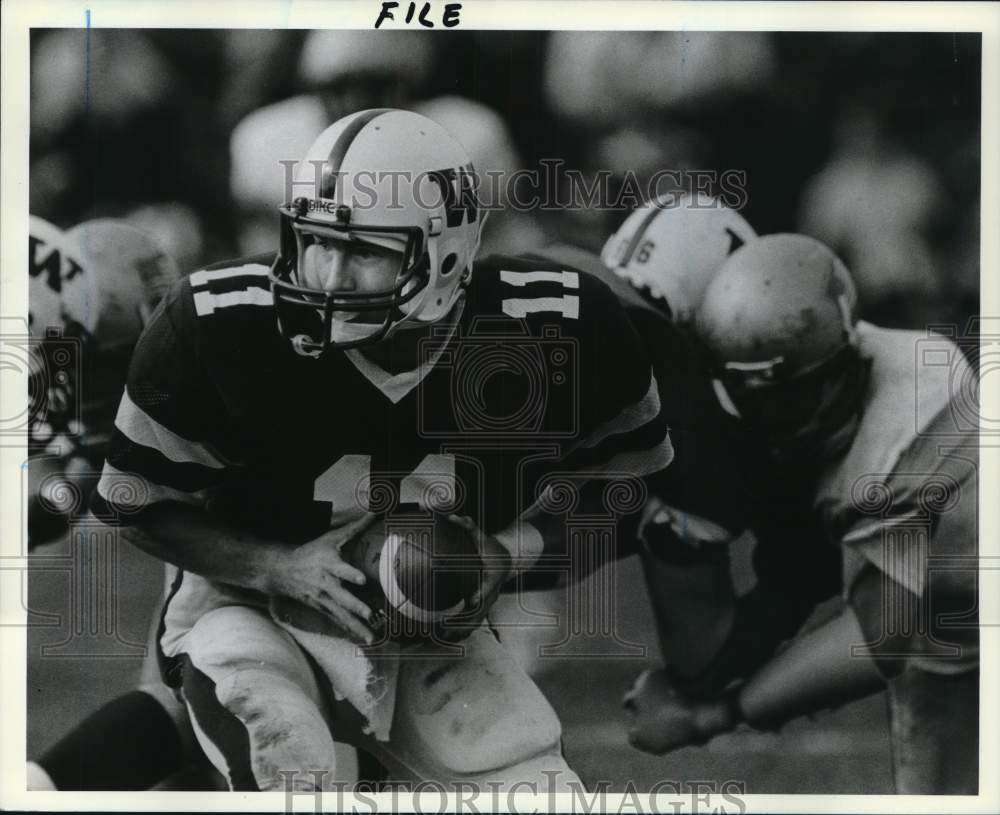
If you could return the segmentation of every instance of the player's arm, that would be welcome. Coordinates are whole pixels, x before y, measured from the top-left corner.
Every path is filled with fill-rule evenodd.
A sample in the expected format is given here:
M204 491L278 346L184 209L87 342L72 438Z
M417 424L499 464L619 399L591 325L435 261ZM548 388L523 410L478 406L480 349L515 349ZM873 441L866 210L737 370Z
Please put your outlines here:
M730 574L730 544L735 536L730 530L704 517L676 509L660 500L655 487L643 510L638 530L638 547L666 670L675 686L687 696L713 696L731 680L737 650L741 650L753 628L737 625L739 602L735 595Z
M579 435L564 447L562 456L535 484L537 499L523 518L538 531L537 557L567 553L566 524L568 515L565 504L573 505L573 515L616 519L619 539L630 542L636 538L646 479L666 468L673 459L674 452L660 396L660 389L647 351L615 295L602 282L581 273L579 324L573 324L580 365L576 396L579 413ZM587 568L573 569L573 577L582 577L602 564L588 559Z
M630 326L620 325L626 336L614 345L631 358L625 365L629 374L624 384L608 372L607 389L615 390L616 398L606 400L606 413L597 415L568 451L534 487L538 498L515 522L494 536L511 556L511 575L528 572L545 556L565 556L567 549L566 531L569 514L564 507L568 499L575 515L614 518L622 522L621 536L635 537L630 532L637 526L641 500L630 511L625 505L632 503L624 493L644 491L643 478L667 467L674 455L666 422L662 417L657 382L641 348L630 343L634 338ZM588 560L588 568L573 571L574 577L581 578L601 564ZM597 365L594 390L599 389L603 371ZM609 352L606 367L611 368L613 354Z
M259 536L208 510L210 501L237 466L220 451L225 448L225 410L189 341L193 332L181 332L188 305L182 288L174 291L152 320L137 345L102 475L91 501L93 515L121 528L121 535L132 544L158 558L208 578L263 593L287 595L331 616L365 641L373 637L366 623L372 611L342 585L342 581L364 583L364 574L342 561L338 550L346 535L357 534L370 517L299 546Z
M694 701L683 698L661 672L646 672L625 699L630 739L634 746L649 752L662 753L693 744L700 744L743 723L759 729L773 729L796 717L868 696L884 687L885 673L893 670L893 666L873 659L864 646L872 634L863 630L854 606L877 602L882 590L880 573L870 565L860 576L853 590L851 602L842 613L822 626L796 639L745 683L721 698L708 701Z
M643 562L671 684L684 696L691 699L712 699L733 682L751 676L767 663L782 644L793 638L819 603L837 592L841 568L834 547L802 548L801 539L794 535L795 552L771 534L757 539L754 564L758 583L751 591L736 598L733 592L725 530L694 516L679 512L668 524L647 524L642 535ZM693 549L688 542L695 541L700 545Z
M884 683L884 676L864 645L868 640L853 608L847 605L842 613L819 628L796 639L749 680L738 693L738 709L744 721L757 729L771 729L801 715L836 706L864 697L881 689Z
M478 624L509 580L530 572L547 553L563 560L567 553L566 523L568 515L562 495L567 490L576 494L574 513L615 517L625 514L615 509L616 502L608 499L608 482L630 480L634 489L642 491L642 478L666 467L674 456L667 425L662 415L657 383L644 349L616 298L607 287L590 277L581 275L580 323L562 325L569 337L575 335L580 374L576 382L580 419L577 436L566 444L561 458L548 462L523 483L526 509L511 524L487 536L468 519L461 520L480 542L480 550L486 567L478 595L472 600L479 610L471 622ZM573 577L580 578L602 565L593 558L576 558L570 550ZM636 502L635 514L642 506Z
M144 510L139 521L122 529L124 539L150 555L207 578L274 596L278 595L293 598L333 618L362 640L372 642L373 636L368 626L375 624L371 610L342 585L344 581L362 586L366 579L361 571L342 560L339 548L372 524L373 517L368 514L357 521L329 531L301 547L271 540L251 534L200 508L177 502L160 502Z
M928 641L939 637L958 645L967 633L958 627L946 634L938 629L940 620L969 613L976 603L976 576L973 569L930 569L911 554L887 558L881 531L865 545L865 535L854 536L850 546L866 555L867 561L850 585L847 606L841 615L820 628L798 638L752 676L738 693L739 710L745 721L756 728L777 725L802 714L841 704L867 695L904 670L908 654L922 654ZM975 533L973 523L977 490L961 477L974 471L945 458L955 469L954 504L935 518L932 535L932 551L974 552ZM931 471L933 460L922 467L912 462L931 448L937 458L937 444L928 443L929 434L909 449L899 471ZM923 500L896 488L897 500ZM925 631L918 617L930 613L930 631ZM863 645L867 643L879 643L877 658Z

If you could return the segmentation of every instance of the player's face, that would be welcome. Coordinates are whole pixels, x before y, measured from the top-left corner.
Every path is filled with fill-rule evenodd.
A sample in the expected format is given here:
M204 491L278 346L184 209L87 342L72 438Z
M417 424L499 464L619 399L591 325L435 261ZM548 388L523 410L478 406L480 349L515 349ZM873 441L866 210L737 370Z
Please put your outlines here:
M341 291L362 294L383 292L392 288L402 268L402 253L362 240L314 235L305 246L300 267L301 284L311 288L327 291Z
M863 364L859 363L850 347L846 347L828 361L810 371L781 382L769 384L751 383L752 376L743 378L742 384L731 378L726 385L727 393L747 424L762 431L777 448L787 448L787 452L810 448L814 449L838 447L843 443L842 434L853 434L861 399L864 393Z
M306 234L300 246L299 284L316 290L363 295L367 293L374 295L386 293L394 287L403 265L403 253L350 235ZM334 311L331 327L332 339L336 341L348 341L364 339L383 325L389 314L385 308L372 310Z

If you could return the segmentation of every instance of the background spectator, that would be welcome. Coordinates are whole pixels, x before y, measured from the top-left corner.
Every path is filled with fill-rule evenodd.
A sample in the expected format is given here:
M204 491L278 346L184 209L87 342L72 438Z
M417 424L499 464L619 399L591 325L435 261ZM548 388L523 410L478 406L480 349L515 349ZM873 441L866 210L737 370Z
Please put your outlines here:
M863 317L898 326L964 320L978 309L979 82L980 41L972 35L715 32L496 32L117 30L35 30L32 35L31 211L61 226L100 216L126 217L152 232L188 267L274 246L277 233L276 204L285 197L285 160L296 160L320 129L349 110L378 106L418 107L458 134L476 158L508 173L538 169L540 159L556 160L591 181L600 170L610 173L610 204L629 174L643 187L657 171L742 171L748 192L743 213L761 233L800 229L834 245L859 278ZM493 212L484 237L484 248L515 252L562 240L596 250L637 201L623 196L617 206L572 205L531 212ZM561 174L555 196L565 203L572 191ZM690 175L680 175L675 186L690 188Z

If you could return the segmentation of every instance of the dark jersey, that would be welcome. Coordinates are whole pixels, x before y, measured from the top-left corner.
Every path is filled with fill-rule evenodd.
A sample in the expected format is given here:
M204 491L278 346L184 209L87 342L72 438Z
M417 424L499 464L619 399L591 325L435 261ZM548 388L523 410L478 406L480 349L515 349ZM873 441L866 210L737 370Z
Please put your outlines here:
M753 457L745 447L749 440L736 421L722 410L712 390L711 379L689 338L665 313L663 301L650 301L625 280L606 268L597 256L576 248L560 246L540 255L563 257L599 279L610 288L619 301L647 349L659 387L662 414L669 427L675 456L672 466L655 474L648 480L650 490L666 503L679 510L701 516L724 526L736 533L749 526L753 502L746 475L735 463L740 460L748 463Z
M618 299L647 349L659 387L663 418L669 427L675 455L671 466L647 478L649 491L674 508L715 521L736 534L748 528L755 534L754 569L761 595L779 601L775 613L784 625L794 626L820 600L835 594L840 585L840 550L826 545L821 523L813 507L816 475L806 478L772 461L766 445L722 409L712 387L710 373L687 335L670 319L663 300L652 300L604 266L598 257L574 247L559 246L540 255L564 258L603 281ZM623 541L622 553L628 552L628 541Z
M395 375L375 365L359 351L332 351L319 358L298 355L278 329L267 274L269 257L235 261L196 272L172 290L151 321L136 350L93 510L126 521L159 501L181 501L221 511L288 541L306 540L367 510L388 513L413 507L438 508L469 515L488 533L506 529L550 487L601 476L645 477L667 466L673 453L646 352L614 295L600 281L563 264L497 256L479 261L453 321L435 324L418 367Z

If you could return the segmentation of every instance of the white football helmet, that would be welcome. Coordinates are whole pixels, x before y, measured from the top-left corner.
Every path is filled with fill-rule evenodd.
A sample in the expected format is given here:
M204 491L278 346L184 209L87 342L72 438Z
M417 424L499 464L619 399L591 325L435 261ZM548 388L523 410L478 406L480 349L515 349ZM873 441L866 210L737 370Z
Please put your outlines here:
M636 209L607 241L601 253L601 260L607 268L656 299L663 301L673 320L683 326L691 323L709 282L731 253L756 237L756 233L743 217L714 198L703 194L689 195L666 194Z
M61 229L34 215L29 215L28 270L29 292L29 327L31 342L24 343L24 359L28 372L29 414L29 443L39 449L58 434L78 434L81 347L91 336L97 320L98 298L93 278L81 262L74 246Z
M449 314L471 272L471 264L479 244L481 221L475 189L475 171L467 153L444 129L426 117L403 110L373 109L346 116L321 133L295 170L294 201L281 207L281 247L270 275L280 329L299 353L316 355L330 348L348 348L380 342L399 329L435 322ZM399 254L398 269L393 283L381 291L365 291L317 287L304 271L302 260L310 244L333 240L354 249L373 246Z
M92 279L97 298L91 332L96 351L105 361L113 354L129 355L153 311L171 286L182 276L176 263L149 234L123 221L112 219L97 219L82 223L68 231L66 235L82 265Z
M29 214L28 278L29 282L29 324L32 337L42 339L53 333L77 336L92 333L98 317L98 297L94 279L81 262L75 245L62 230L41 218Z
M79 438L77 444L98 447L107 441L125 382L131 353L151 313L170 286L181 277L178 267L146 233L117 219L102 219L85 222L64 233L38 217L29 217L29 309L31 334L37 341L32 348L32 392L40 422L32 429L37 442L57 432Z

